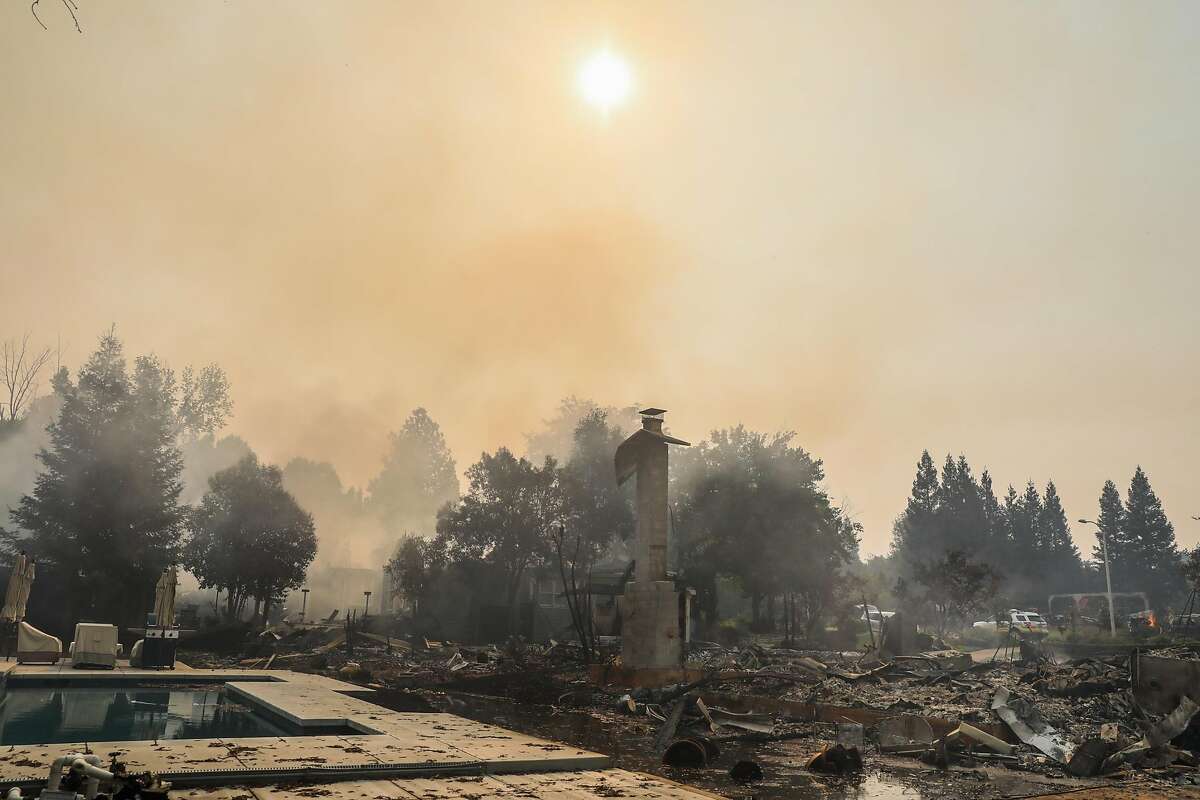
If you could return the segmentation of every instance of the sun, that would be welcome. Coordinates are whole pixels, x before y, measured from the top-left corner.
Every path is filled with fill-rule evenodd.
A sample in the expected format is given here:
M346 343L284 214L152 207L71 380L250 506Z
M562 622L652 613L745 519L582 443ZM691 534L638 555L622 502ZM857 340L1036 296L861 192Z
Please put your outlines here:
M586 102L605 113L625 102L631 93L633 82L632 73L628 64L620 55L606 49L593 54L583 62L578 75L578 85L580 93Z

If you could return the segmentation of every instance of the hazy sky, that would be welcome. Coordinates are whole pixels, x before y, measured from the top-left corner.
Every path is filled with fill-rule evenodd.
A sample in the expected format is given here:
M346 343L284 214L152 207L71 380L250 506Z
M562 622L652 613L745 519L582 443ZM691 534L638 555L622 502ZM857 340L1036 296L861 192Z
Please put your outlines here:
M726 424L797 429L802 444L825 460L831 489L866 524L865 551L885 550L921 450L964 452L976 467L990 466L998 485L1055 479L1072 518L1092 514L1104 479L1126 486L1136 463L1145 466L1185 545L1200 540L1195 478L1200 442L1200 328L1197 323L1200 184L1200 5L1162 2L725 3L107 2L79 0L80 35L57 0L42 0L42 30L23 2L0 5L0 337L28 331L50 344L61 336L73 366L114 321L133 354L153 350L172 363L219 361L231 374L237 406L232 428L273 461L300 455L333 461L346 481L363 484L379 465L387 431L422 404L441 422L461 466L536 427L565 394L665 406L674 433L695 440ZM574 81L581 60L606 44L629 59L637 83L631 102L605 117L581 102ZM1075 536L1090 552L1091 534L1075 525Z

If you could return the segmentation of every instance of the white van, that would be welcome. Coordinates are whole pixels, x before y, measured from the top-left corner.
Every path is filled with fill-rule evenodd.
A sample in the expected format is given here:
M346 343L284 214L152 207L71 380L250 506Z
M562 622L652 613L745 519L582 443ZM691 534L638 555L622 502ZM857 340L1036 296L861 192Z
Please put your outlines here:
M973 628L983 630L991 630L1003 633L1010 630L1024 634L1047 635L1049 631L1047 622L1038 612L1015 609L1010 609L1005 615L1001 615L999 620L995 619L975 622Z

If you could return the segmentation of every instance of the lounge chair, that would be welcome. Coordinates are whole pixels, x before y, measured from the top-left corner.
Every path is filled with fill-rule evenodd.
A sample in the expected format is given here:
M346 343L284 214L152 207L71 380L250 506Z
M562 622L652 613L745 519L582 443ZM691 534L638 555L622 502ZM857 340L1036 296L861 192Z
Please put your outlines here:
M115 625L89 623L78 623L75 630L75 637L69 649L73 668L89 667L110 669L115 668L117 659L121 652L121 647L117 640L118 631Z
M23 621L18 623L17 636L17 663L57 663L61 657L62 651L61 642L58 638L37 629Z

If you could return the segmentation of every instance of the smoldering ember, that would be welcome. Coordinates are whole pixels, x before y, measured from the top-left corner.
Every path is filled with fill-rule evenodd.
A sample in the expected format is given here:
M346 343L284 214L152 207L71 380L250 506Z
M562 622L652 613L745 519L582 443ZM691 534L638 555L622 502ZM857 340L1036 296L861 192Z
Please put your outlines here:
M0 6L0 243L0 795L9 800L807 799L1200 798L1200 501L1195 498L1200 347L1196 321L1200 121L1195 107L1200 4L1059 3L598 1L182 3L37 0Z

